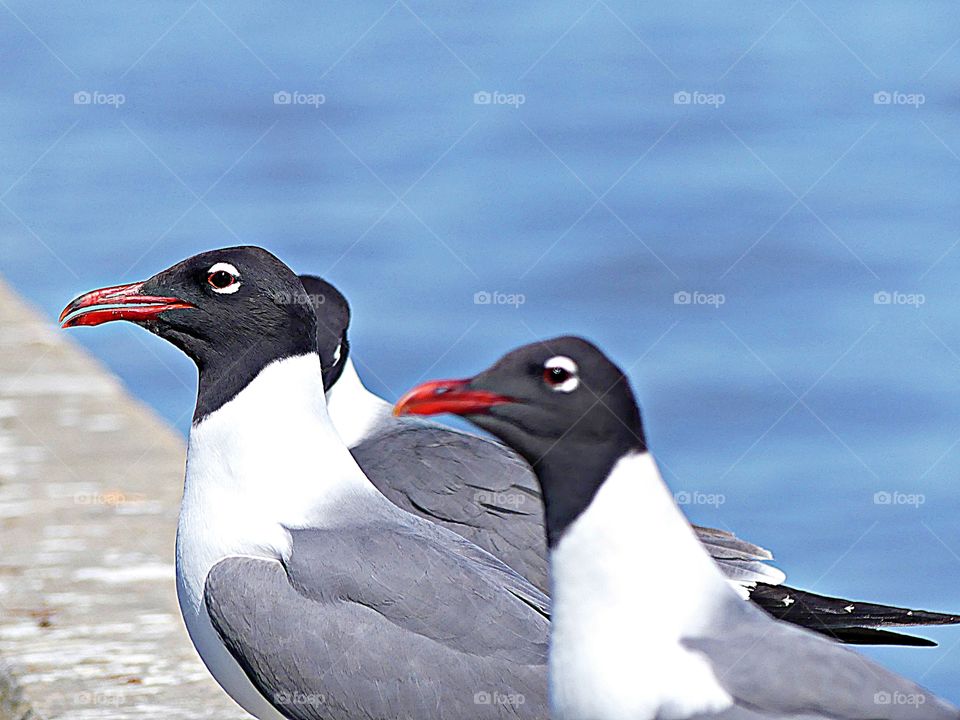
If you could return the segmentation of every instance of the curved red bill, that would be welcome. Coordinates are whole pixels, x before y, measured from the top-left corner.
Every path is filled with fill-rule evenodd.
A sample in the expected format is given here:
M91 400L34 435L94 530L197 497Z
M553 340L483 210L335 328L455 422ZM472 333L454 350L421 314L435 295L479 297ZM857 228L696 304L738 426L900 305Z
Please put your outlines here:
M141 293L143 282L104 288L92 291L77 298L67 305L62 312L59 319L61 327L93 326L116 320L127 320L135 322L149 320L168 310L194 308L192 304L177 298L145 295Z
M431 415L445 413L463 415L483 413L497 405L516 402L513 398L486 391L468 388L471 380L442 380L427 382L417 386L405 394L396 404L393 411L393 415Z

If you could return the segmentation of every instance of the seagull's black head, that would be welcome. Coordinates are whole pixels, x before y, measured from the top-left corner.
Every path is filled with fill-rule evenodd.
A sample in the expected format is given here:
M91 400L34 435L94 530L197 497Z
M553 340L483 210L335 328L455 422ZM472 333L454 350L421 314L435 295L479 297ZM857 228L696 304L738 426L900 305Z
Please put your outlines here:
M316 318L299 278L275 256L259 247L235 247L201 253L179 263L142 282L96 290L75 299L62 311L62 327L96 325L115 320L127 320L138 324L174 344L195 361L201 373L196 420L230 400L268 364L278 359L316 352Z
M300 279L315 312L317 323L317 346L323 365L324 390L329 391L338 380L346 363L349 352L349 343L347 335L350 319L350 308L346 299L333 285L318 277L301 274Z
M509 353L491 367L470 379L424 383L407 394L397 405L397 414L431 414L449 412L465 416L475 424L500 438L515 449L533 465L537 464L561 443L584 448L608 446L645 449L639 412L627 379L621 370L590 342L576 337L561 337L521 347Z
M448 412L461 415L507 443L529 462L540 479L547 511L548 539L552 546L565 527L583 511L616 462L630 451L647 451L638 407L625 374L591 343L577 337L562 337L521 347L471 379L423 383L398 401L395 413L427 415Z

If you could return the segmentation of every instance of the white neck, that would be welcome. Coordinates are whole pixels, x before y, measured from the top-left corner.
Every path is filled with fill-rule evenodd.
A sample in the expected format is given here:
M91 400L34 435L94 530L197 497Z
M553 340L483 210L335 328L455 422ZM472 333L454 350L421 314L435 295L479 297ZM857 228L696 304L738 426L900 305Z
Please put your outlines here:
M181 611L191 638L208 669L226 691L251 714L261 719L282 720L282 716L255 688L227 650L209 621L203 599L206 576L215 563L230 556L250 556L275 560L288 557L292 546L287 528L332 526L343 521L343 502L354 496L367 503L389 503L368 481L337 434L326 412L320 358L313 354L279 360L266 367L236 397L194 425L190 433L185 484L177 535L177 590Z
M585 511L567 529L551 553L553 611L550 662L552 716L565 720L588 717L600 720L623 718L684 717L695 712L716 711L730 705L731 699L718 683L705 659L681 645L681 639L695 635L710 620L713 607L734 594L676 506L649 453L631 453L618 462Z
M329 414L344 444L350 447L356 446L379 424L390 417L391 405L387 402L371 392L364 386L357 373L351 358L348 357L340 377L326 395Z
M325 407L320 360L316 354L287 358L268 365L236 397L191 427L186 476L178 533L178 572L186 582L190 603L199 605L207 572L219 560L232 554L274 558L284 557L290 548L286 528L329 525L337 521L336 504L349 494L378 495L336 433Z

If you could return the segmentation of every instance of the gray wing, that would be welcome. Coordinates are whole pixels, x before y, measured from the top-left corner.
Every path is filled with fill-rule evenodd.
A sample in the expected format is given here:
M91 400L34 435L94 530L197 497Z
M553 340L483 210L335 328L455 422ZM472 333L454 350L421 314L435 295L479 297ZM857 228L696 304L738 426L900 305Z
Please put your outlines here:
M397 506L449 529L499 558L544 592L548 588L546 550L541 497L536 477L527 464L511 450L496 442L431 423L400 418L390 420L377 433L351 449L351 453L372 483Z
M786 576L777 568L766 563L774 558L770 551L741 539L728 532L694 525L694 530L728 580L746 589L750 600L775 618L809 629L845 643L871 645L936 646L935 642L920 637L878 629L885 627L913 627L960 623L960 616L915 609L857 601L799 590L783 584Z
M408 418L391 418L373 435L351 449L355 459L374 485L397 506L455 532L502 560L543 591L548 588L546 551L541 493L534 472L517 454L499 443L439 425ZM739 583L781 583L785 578L783 572L765 563L773 558L770 552L724 531L695 526L696 533L729 579Z
M740 539L731 533L725 531L693 525L695 532L728 580L743 584L762 582L774 585L782 583L786 577L782 571L767 563L774 558L769 550Z
M358 528L333 531L309 530L293 531L293 552L288 563L239 557L224 559L212 569L206 581L205 602L212 622L223 641L260 691L291 718L337 720L352 718L498 718L546 718L546 665L549 622L545 615L546 598L501 563L464 543L428 532Z
M709 635L684 639L684 645L703 653L709 661L720 683L734 699L735 706L724 713L709 716L718 720L830 719L836 720L958 720L960 713L925 689L881 667L859 654L823 637L789 624L771 620L751 604L730 599L710 625Z
M548 580L541 497L535 474L517 454L499 443L418 418L384 418L375 432L350 450L372 483L395 505L460 535L512 567L542 591L548 591ZM874 629L885 626L914 626L955 623L960 617L854 601L800 591L783 585L785 574L770 563L772 552L723 530L694 526L696 534L728 580L746 590L749 598L777 618L809 628L842 641L863 644L936 645L930 640Z

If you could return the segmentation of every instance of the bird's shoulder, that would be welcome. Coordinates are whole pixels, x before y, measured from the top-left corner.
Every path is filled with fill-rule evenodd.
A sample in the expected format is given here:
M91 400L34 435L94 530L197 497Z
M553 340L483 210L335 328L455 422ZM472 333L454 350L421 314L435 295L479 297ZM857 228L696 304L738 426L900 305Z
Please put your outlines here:
M377 522L327 530L303 529L291 531L293 550L285 564L291 581L306 596L321 600L336 598L379 608L388 616L404 619L425 613L444 614L453 604L463 611L462 601L477 605L474 614L510 615L521 618L530 612L545 618L549 613L549 601L545 595L496 557L458 535L426 520L403 513L396 513L392 523Z
M364 439L350 448L355 457L371 465L405 463L430 469L437 468L476 489L504 490L514 487L524 488L539 498L539 489L534 475L526 463L513 450L496 441L420 418L390 416L380 421ZM484 471L478 474L477 468Z
M338 612L348 605L372 610L382 622L442 643L455 650L477 654L502 653L519 662L537 663L544 659L549 628L549 600L544 594L501 561L452 532L398 511L396 521L361 523L329 529L291 529L292 550L284 561L242 557L225 558L212 568L205 582L205 599L210 613L230 622L262 602L278 607L305 604L315 617Z
M543 590L547 584L546 551L541 497L536 477L527 464L515 453L497 442L440 425L411 418L393 418L391 422L383 423L361 443L351 448L354 458L375 487L397 506L424 519L440 524L497 556Z
M431 576L437 569L422 552L392 563L408 569L389 573L384 562L376 562L371 570L354 554L332 546L322 556L302 537L289 562L247 557L221 559L208 574L204 595L209 618L221 640L260 692L294 720L406 717L542 718L546 716L546 621L533 611L521 612L518 602L504 608L488 598L471 598L472 583L452 578ZM521 700L510 708L476 703L475 694L496 692ZM444 591L460 581L463 592L453 594ZM364 546L376 555L376 542Z

